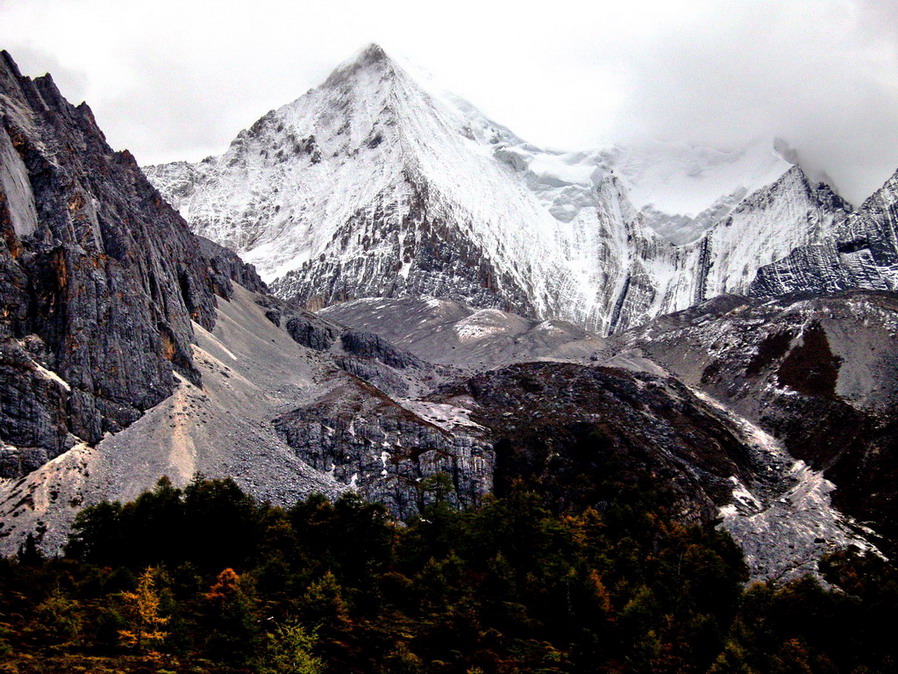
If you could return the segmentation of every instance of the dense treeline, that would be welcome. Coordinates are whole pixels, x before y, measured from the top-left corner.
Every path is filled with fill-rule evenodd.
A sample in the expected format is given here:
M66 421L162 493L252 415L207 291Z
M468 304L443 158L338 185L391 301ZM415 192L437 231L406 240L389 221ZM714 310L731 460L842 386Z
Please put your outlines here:
M445 475L421 483L428 505L416 521L399 526L381 509L350 494L332 502L315 495L287 510L254 502L231 481L197 479L182 490L165 481L127 505L105 503L85 509L77 519L63 559L44 559L28 544L16 558L0 563L0 672L107 671L172 672L704 672L895 672L897 648L891 633L898 600L898 574L880 559L840 554L826 560L822 572L845 591L826 591L810 578L782 586L758 584L743 590L746 572L739 550L727 536L708 527L675 524L668 511L671 499L650 480L608 473L597 484L597 508L552 513L538 493L522 483L468 513L449 508Z

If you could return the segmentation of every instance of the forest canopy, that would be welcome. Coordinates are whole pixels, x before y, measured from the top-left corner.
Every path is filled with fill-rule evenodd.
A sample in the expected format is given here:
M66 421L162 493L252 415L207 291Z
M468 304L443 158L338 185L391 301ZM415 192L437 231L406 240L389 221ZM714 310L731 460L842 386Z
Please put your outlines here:
M896 647L888 626L898 604L898 574L881 559L844 551L821 563L822 576L842 589L825 589L814 579L744 586L748 574L739 549L727 535L708 525L682 525L673 519L668 495L649 479L609 475L596 484L601 506L554 511L536 486L519 481L501 498L488 497L480 507L463 512L452 509L445 498L445 475L421 482L428 506L407 525L392 520L383 508L348 493L334 502L315 494L287 510L252 500L231 480L196 479L182 489L165 479L131 503L100 503L79 513L63 557L44 560L31 541L16 558L0 561L0 652L3 672L103 671L166 672L690 672L895 671Z

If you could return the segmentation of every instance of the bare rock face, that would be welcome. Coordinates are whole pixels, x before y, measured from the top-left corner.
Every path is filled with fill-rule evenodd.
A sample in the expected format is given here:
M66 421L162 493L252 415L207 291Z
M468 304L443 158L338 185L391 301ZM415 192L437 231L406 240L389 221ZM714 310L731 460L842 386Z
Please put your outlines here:
M422 481L439 473L450 475L454 487L448 497L454 505L464 507L476 504L493 489L494 454L488 433L466 418L467 411L425 401L396 402L370 385L359 382L351 382L310 406L298 409L275 420L275 426L288 444L311 466L358 490L365 498L386 505L395 516L405 519L419 512L427 495L421 488Z
M468 368L494 367L503 364L551 359L587 362L603 342L600 338L564 321L537 321L495 309L477 309L461 303L433 298L371 298L342 303L319 311L317 316L358 329L371 332L429 362Z
M238 255L229 249L201 236L195 236L196 240L199 246L199 254L208 261L208 270L213 282L216 294L229 299L231 295L231 281L236 282L251 292L264 293L269 292L267 286L261 279L253 266L243 262Z
M0 250L0 384L4 393L0 405L0 475L20 475L81 441L93 445L107 433L123 429L171 393L176 383L172 372L197 380L190 347L193 336L192 321L210 329L215 319L215 291L227 296L235 267L214 267L220 257L206 259L183 221L147 181L129 152L112 152L86 104L74 107L61 96L49 75L33 80L21 75L8 53L0 55Z

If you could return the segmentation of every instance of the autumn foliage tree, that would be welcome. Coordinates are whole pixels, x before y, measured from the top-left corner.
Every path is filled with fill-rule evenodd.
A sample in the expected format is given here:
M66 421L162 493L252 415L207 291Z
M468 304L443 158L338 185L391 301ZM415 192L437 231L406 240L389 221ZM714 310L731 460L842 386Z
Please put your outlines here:
M205 650L211 656L231 664L240 665L248 661L255 651L258 628L255 613L256 599L249 579L239 574L231 568L226 568L219 573L211 587L202 597L202 605L201 609L207 629L205 641Z
M147 567L138 579L136 591L132 592L122 592L121 598L129 624L129 628L120 630L119 634L122 644L142 652L160 644L169 635L163 628L170 618L160 615L160 596L156 586L158 569L151 567Z

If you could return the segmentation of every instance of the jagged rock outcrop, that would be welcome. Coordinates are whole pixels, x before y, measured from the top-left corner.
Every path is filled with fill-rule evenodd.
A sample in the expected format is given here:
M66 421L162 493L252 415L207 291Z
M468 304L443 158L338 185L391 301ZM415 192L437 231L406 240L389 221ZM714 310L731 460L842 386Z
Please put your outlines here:
M824 183L812 185L800 167L794 165L775 182L749 195L725 218L710 229L701 242L703 259L698 271L695 301L699 302L724 294L746 294L761 265L781 259L798 247L822 241L844 222L853 209Z
M233 248L256 266L276 294L312 310L365 297L433 297L507 311L538 320L561 319L598 334L612 333L722 293L745 293L758 268L785 256L796 246L817 243L843 220L850 207L824 186L812 187L783 144L758 145L737 153L675 146L565 153L534 147L456 98L435 91L373 45L298 100L268 113L235 139L225 154L195 164L177 163L145 168L151 179L200 234Z
M193 336L191 321L210 329L215 321L215 290L228 294L230 270L212 271L183 220L147 181L130 153L111 151L86 104L74 107L62 97L49 75L32 80L21 75L11 57L0 53L0 296L0 386L4 391L0 405L0 475L21 475L81 441L93 445L107 433L121 430L171 393L176 383L174 373L197 379L190 346Z
M385 364L395 368L402 369L412 368L420 369L428 366L422 360L407 352L400 350L374 333L356 330L348 330L341 335L340 340L344 351L357 356L363 357L376 358Z
M322 318L301 308L296 300L285 302L269 295L257 298L258 304L266 309L266 317L277 326L281 327L301 346L328 354L331 362L344 371L393 396L405 397L417 395L430 389L452 372L449 368L437 366L395 346L372 332L357 330Z
M314 491L334 497L346 488L328 476L308 466L280 439L271 422L276 416L305 405L350 377L317 353L296 344L285 331L271 324L251 293L234 283L230 300L218 299L217 319L211 332L196 324L191 348L194 366L201 375L200 386L176 372L174 391L124 430L107 435L93 447L81 443L19 479L0 480L0 554L12 555L30 532L47 553L57 553L64 544L70 523L80 508L104 500L129 501L153 487L162 475L183 487L198 473L214 478L231 477L256 499L287 506Z
M252 292L267 294L268 290L267 285L262 281L253 265L246 264L236 253L204 237L196 236L196 240L199 246L199 254L207 260L210 275L213 282L216 294L226 298L230 298L231 289L230 282L235 282Z
M427 495L421 488L421 481L440 472L451 477L453 489L448 496L455 506L472 506L493 490L494 454L489 436L468 420L464 410L425 401L407 402L402 406L368 384L351 382L313 405L293 411L274 420L275 426L289 445L311 466L358 490L365 498L386 505L394 515L404 519L418 513Z
M760 269L750 288L750 294L759 297L769 297L797 292L832 293L853 288L880 290L893 290L898 289L898 193L898 173L896 173L833 233L815 245L797 247L788 256Z

